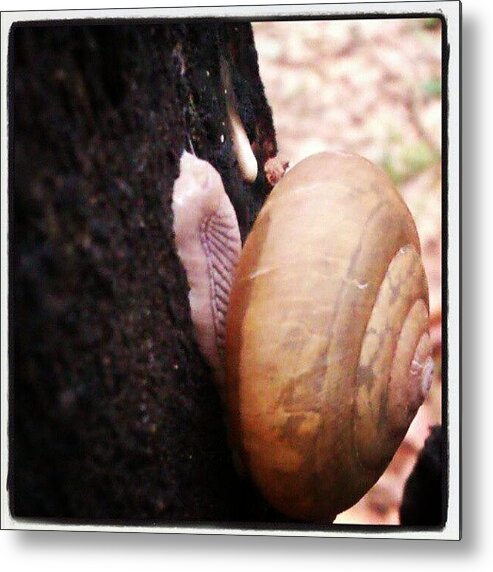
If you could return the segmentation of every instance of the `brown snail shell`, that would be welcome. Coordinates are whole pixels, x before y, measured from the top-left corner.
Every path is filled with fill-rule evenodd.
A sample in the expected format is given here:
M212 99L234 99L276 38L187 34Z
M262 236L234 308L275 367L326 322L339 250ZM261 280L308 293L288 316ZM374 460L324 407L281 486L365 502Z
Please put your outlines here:
M307 158L288 171L270 194L245 244L233 282L227 319L226 354L228 407L235 445L240 451L246 468L269 502L284 514L298 519L328 521L353 504L375 483L390 461L430 387L433 366L428 330L428 289L415 224L403 200L384 173L360 156L336 153L321 153Z

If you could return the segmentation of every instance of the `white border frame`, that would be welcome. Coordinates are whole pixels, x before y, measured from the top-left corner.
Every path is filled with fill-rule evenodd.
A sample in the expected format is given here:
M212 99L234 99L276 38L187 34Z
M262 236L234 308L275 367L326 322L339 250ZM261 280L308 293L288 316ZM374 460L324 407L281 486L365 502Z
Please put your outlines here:
M6 12L1 14L1 187L1 371L1 529L124 532L212 534L334 537L369 538L429 539L458 540L461 534L460 519L460 381L461 374L460 349L460 158L460 42L461 6L459 1L442 2L412 2L263 6L213 7L175 8L62 10L48 11ZM8 462L8 212L8 168L7 60L9 34L12 23L25 21L116 18L133 19L155 18L240 17L252 19L269 17L353 15L357 17L364 14L411 14L424 12L444 15L447 25L449 52L448 73L448 210L446 214L448 222L448 276L443 276L448 288L448 314L443 317L448 334L448 424L449 446L449 501L447 522L443 531L402 531L397 528L391 531L359 531L353 528L347 531L266 530L169 526L146 526L86 525L41 523L25 519L16 519L9 513L7 484Z

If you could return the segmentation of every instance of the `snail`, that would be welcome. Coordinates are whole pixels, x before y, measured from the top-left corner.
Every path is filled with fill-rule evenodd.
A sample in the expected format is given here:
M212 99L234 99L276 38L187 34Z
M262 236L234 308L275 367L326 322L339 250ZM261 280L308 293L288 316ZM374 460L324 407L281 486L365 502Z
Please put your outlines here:
M378 480L393 456L430 387L434 370L428 328L428 287L420 255L420 246L415 224L403 200L382 171L360 156L340 153L320 153L303 160L288 171L272 190L246 241L235 272L227 313L225 388L229 421L234 447L238 449L246 469L267 500L282 513L299 520L331 522L338 513L353 505Z
M331 522L337 514L355 503L374 484L389 463L429 389L434 372L428 328L428 289L415 225L407 207L385 174L360 156L340 153L323 153L309 157L290 169L277 183L263 207L242 250L237 220L218 173L209 163L185 152L180 161L180 175L174 185L173 199L174 227L177 250L188 277L191 314L200 351L213 369L228 421L233 457L240 471L247 471L271 505L288 516L300 520Z

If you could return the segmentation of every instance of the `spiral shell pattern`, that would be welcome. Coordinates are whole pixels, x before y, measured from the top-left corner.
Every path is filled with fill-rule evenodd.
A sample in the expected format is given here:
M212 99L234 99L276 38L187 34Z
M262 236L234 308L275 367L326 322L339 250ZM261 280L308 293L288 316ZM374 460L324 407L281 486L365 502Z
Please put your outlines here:
M227 320L226 348L229 415L235 442L251 475L271 504L292 518L327 522L354 503L374 484L389 463L430 387L433 366L428 329L428 289L415 224L403 200L382 171L360 156L336 153L323 153L309 157L290 170L274 188L244 246L232 288Z

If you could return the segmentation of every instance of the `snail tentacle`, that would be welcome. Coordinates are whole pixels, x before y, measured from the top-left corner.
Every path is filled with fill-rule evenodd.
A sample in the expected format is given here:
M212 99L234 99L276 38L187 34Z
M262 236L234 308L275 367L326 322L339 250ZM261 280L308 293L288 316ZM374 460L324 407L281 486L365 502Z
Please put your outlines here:
M234 90L231 75L230 65L222 55L220 58L220 72L226 98L226 105L231 137L242 179L246 182L251 184L255 182L258 172L258 164L246 132L240 117L238 113L234 96Z

